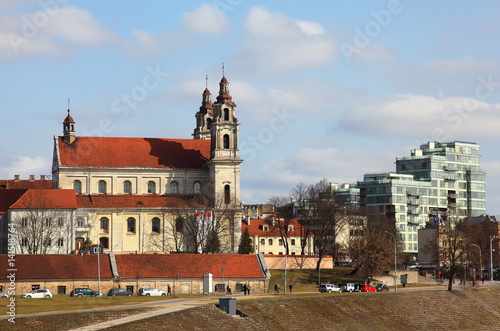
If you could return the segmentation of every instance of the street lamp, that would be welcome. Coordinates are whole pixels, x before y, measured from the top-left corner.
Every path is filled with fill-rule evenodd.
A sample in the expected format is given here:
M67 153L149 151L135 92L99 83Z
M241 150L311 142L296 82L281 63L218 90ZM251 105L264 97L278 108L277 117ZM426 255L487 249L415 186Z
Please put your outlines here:
M482 265L481 250L480 246L476 244L471 244L472 246L476 246L478 248L479 252L479 259L480 275L481 281L483 277L482 270Z
M493 251L492 244L493 240L497 239L499 237L497 236L490 236L490 281L493 281Z
M394 241L394 283L395 291L397 291L397 280L396 282L397 274L397 250L396 239L395 235L387 231L383 231L388 234L389 234L393 237Z

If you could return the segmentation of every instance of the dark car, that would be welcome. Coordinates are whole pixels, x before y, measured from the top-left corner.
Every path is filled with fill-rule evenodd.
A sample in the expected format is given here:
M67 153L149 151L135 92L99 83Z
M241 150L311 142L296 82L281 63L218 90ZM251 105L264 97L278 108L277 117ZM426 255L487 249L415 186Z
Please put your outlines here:
M102 296L102 294L98 292L88 288L76 288L71 291L70 294L71 297L97 297Z
M113 288L108 291L107 296L132 296L132 293L123 289L119 288Z
M377 291L381 292L382 291L389 291L389 289L387 285L385 284L376 284L375 286L377 290Z

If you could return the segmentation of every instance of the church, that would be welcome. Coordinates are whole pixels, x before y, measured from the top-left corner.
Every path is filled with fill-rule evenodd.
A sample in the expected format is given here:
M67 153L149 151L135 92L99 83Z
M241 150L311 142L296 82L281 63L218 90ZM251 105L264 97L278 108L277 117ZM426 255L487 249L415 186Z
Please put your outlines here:
M76 250L90 243L102 245L104 252L124 253L177 252L197 252L202 253L237 252L241 231L242 209L240 199L240 165L243 160L239 157L238 142L239 123L236 114L236 106L230 94L228 81L224 76L219 83L219 93L214 103L207 87L202 94L202 103L195 115L196 123L192 139L104 137L88 137L78 136L76 123L69 111L63 122L63 136L54 136L54 150L52 168L53 189L72 189L76 194L77 207L74 213L74 241Z

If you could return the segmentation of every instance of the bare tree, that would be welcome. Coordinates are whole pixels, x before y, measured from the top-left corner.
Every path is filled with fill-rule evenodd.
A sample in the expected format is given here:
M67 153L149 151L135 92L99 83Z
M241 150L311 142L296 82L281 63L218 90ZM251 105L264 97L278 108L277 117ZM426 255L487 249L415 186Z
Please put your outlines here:
M14 234L18 243L20 253L25 254L69 253L72 247L74 227L74 222L71 210L57 208L57 202L50 198L44 190L29 190L22 196L22 206L11 211L11 221L15 230Z
M393 223L389 222L384 215L377 213L370 209L365 209L360 212L365 215L365 222L357 227L356 232L350 236L348 248L348 252L356 268L353 272L357 272L360 268L366 277L370 278L377 274L379 274L383 271L390 270L394 267L394 246L393 237L387 234L386 232L392 233L397 240L397 246L400 246L399 235ZM397 260L401 262L402 256L402 250L398 249Z

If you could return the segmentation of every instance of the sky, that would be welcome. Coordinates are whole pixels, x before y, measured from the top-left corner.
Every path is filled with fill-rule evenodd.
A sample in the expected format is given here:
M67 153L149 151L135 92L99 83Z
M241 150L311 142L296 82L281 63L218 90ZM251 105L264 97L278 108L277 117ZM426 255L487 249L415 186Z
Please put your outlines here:
M201 104L203 91L207 86L215 100L224 70L240 123L241 199L246 204L265 203L270 196L285 195L298 183L313 184L324 178L337 183L356 183L366 173L395 171L395 158L410 155L410 151L429 141L463 141L479 143L481 153L481 166L486 172L487 214L500 215L500 43L499 1L379 1L195 0L172 1L24 0L0 0L0 92L1 102L0 179L13 179L16 173L26 180L29 175L51 175L53 135L62 135L62 122L67 114L68 98L77 136L191 138L195 125L195 114Z

